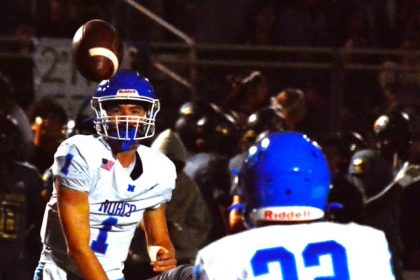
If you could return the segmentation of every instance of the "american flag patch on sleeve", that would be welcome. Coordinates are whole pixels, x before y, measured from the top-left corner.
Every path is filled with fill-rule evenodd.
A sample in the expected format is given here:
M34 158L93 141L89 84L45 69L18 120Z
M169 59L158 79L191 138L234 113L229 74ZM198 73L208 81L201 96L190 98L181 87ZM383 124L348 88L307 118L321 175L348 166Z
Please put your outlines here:
M101 168L106 170L109 171L111 170L114 164L114 162L110 160L103 158L102 157L102 161Z

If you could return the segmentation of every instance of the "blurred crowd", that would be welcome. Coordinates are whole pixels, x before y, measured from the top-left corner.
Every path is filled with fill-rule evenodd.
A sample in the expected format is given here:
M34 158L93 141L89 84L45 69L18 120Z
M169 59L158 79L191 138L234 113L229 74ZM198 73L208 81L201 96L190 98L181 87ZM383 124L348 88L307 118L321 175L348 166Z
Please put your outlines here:
M389 1L365 0L320 1L316 0L288 1L272 1L237 0L222 4L217 2L180 0L174 1L145 1L137 1L190 36L198 43L238 44L251 46L318 47L344 51L337 55L336 61L331 61L331 71L339 70L352 63L366 65L358 69L346 69L344 73L332 74L328 71L316 71L319 69L263 69L270 89L269 95L274 95L277 89L289 87L305 89L309 105L320 110L336 105L332 100L339 90L342 99L339 104L344 125L361 126L360 118L373 121L375 115L391 105L403 105L419 106L418 93L420 78L418 73L420 37L419 31L420 5L417 0ZM13 54L1 56L0 71L11 79L20 94L16 96L18 103L26 110L34 100L33 67L30 55L36 45L36 38L72 38L77 28L90 19L103 19L113 24L124 41L131 42L137 47L132 65L149 78L155 78L155 85L168 92L165 102L179 106L190 98L184 89L173 91L173 84L157 81L160 77L147 65L150 49L146 46L151 42L176 42L180 40L123 1L18 0L12 1L0 0L0 36L18 39L0 45L0 52ZM228 65L224 67L201 67L196 70L194 80L199 96L218 104L225 102L224 98L229 90L231 82L226 80L226 76L239 72ZM240 57L246 60L277 61L290 61L290 57L309 62L318 62L322 55L302 52L291 54L252 52ZM233 51L215 59L233 59L241 54ZM376 53L369 54L369 50L389 50L383 55ZM243 67L242 76L254 69ZM168 106L167 110L173 114L177 110ZM379 71L371 67L382 67ZM15 54L23 56L16 59ZM356 127L360 130L368 127ZM365 51L358 53L359 48Z
M368 0L324 0L276 1L268 0L258 1L248 0L244 1L236 0L227 3L184 0L169 1L161 0L157 1L143 0L138 2L194 38L197 42L226 43L265 45L321 46L328 47L357 46L383 48L398 48L406 39L418 37L419 28L418 15L419 2L415 0L388 1ZM1 0L0 33L4 35L22 34L30 30L38 37L72 37L76 28L89 19L98 18L108 21L115 25L126 40L173 40L173 35L166 33L138 14L134 9L129 9L128 4L123 1L75 0L50 0L46 1L30 0L7 1Z
M199 99L186 102L178 108L173 125L160 127L155 137L143 143L166 154L175 164L178 174L173 198L169 203L167 217L169 230L178 254L179 263L192 263L199 248L224 236L244 229L243 218L241 214L241 188L235 180L248 151L257 140L272 132L295 131L303 133L316 140L327 156L333 176L328 219L341 223L356 222L373 226L385 232L394 257L394 267L398 279L403 279L403 270L420 270L419 216L420 142L418 136L417 116L398 107L390 106L377 115L368 132L345 129L337 131L328 131L321 111L312 111L308 93L299 88L285 88L270 97L266 79L260 71L252 71L248 75L232 78L231 92L223 103L219 104ZM61 105L51 98L43 98L34 102L25 112L13 98L14 92L9 80L2 75L1 91L5 98L0 110L0 122L2 194L0 233L0 240L6 254L16 253L15 263L4 265L2 273L11 273L8 269L19 265L27 269L18 271L28 273L11 279L25 279L32 272L39 253L39 230L43 210L52 190L52 180L49 169L52 163L55 150L62 141L71 135L96 133L91 115L83 115L77 120L71 120ZM127 279L141 275L145 277L153 276L149 264L143 232L139 229L133 242L126 268Z
M246 71L223 70L223 79L212 96L204 91L196 99L168 97L158 90L163 107L155 138L144 143L165 153L176 165L178 174L177 185L168 208L168 225L179 259L179 263L192 263L199 248L225 235L241 230L240 215L241 190L234 180L249 148L265 134L276 131L298 131L306 134L318 142L328 158L333 178L329 219L344 223L352 221L371 225L384 231L391 246L397 278L403 279L402 270L420 270L419 185L420 145L419 135L420 89L419 58L420 42L420 0L395 1L327 1L323 0L287 1L230 1L232 15L214 1L139 1L201 42L230 43L257 45L398 49L408 51L400 60L383 60L381 70L372 74L352 72L353 77L344 87L345 100L337 121L343 124L336 130L330 130L329 97L315 80L294 79L290 82L274 83L276 78L257 69ZM59 103L50 98L34 98L31 61L19 65L0 64L0 154L1 205L0 210L0 246L3 258L0 279L30 279L40 252L39 229L45 204L51 192L52 182L49 172L55 150L62 141L73 134L95 134L91 114L82 114L73 119ZM0 0L0 35L21 38L50 37L72 37L76 29L88 19L101 18L114 24L126 40L175 40L170 35L158 30L121 1L78 1L60 0L38 1L14 1ZM150 274L143 236L140 230L133 243L126 269L127 279ZM21 44L18 49L23 53L31 51L31 45ZM214 84L202 86L214 90ZM16 267L23 267L16 276Z

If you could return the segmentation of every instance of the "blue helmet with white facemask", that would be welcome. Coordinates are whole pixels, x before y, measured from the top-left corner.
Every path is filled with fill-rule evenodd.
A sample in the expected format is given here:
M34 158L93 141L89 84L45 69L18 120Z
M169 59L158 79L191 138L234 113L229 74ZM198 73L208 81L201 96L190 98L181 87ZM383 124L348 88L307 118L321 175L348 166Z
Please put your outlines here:
M327 160L318 145L303 134L292 132L275 132L263 138L248 150L248 155L240 172L239 179L244 190L246 213L249 222L253 223L257 221L281 221L285 222L296 221L308 221L323 218L327 205L327 200L330 187L330 175Z
M155 120L160 107L159 101L156 97L152 86L148 80L135 71L123 70L119 70L111 79L100 82L97 87L95 94L92 98L91 105L97 115L94 121L97 133L105 138L133 142L143 139L153 137L155 130ZM145 112L145 116L132 116L126 115L108 116L106 109L107 107L120 104L136 104L141 106Z

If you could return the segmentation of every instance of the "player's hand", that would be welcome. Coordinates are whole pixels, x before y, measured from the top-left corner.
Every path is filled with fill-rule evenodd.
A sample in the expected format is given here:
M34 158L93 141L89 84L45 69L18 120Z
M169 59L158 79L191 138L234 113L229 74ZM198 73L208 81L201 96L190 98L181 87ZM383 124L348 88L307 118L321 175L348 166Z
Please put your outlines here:
M406 162L397 174L394 180L402 187L406 187L420 180L420 165L410 164Z
M244 216L242 212L240 211L232 210L234 211L230 211L229 216L229 229L228 229L230 234L237 233L245 230L246 229Z
M177 261L175 257L175 251L173 250L167 249L163 247L160 247L158 251L156 253L156 257L150 259L152 260L150 264L155 272L163 272L168 271L176 267L177 263Z
M238 195L234 195L233 197L233 201L231 205L227 210L228 214L228 228L229 234L237 233L245 230L246 229L244 213L245 207L243 203L242 204L241 199Z

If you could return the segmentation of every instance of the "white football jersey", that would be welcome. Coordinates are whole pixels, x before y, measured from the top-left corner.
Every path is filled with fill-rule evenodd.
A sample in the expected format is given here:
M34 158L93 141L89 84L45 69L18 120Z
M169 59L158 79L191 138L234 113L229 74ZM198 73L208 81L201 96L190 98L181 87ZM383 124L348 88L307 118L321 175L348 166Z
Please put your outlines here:
M89 193L90 215L90 245L107 273L109 279L122 279L123 262L126 260L130 244L136 228L143 216L144 211L149 208L155 208L170 200L172 192L175 186L176 172L174 164L163 154L140 144L137 151L141 158L143 173L138 179L132 180L129 173L114 157L108 144L100 137L81 135L76 135L63 142L57 150L52 170L55 178L71 189ZM66 245L58 217L56 192L54 188L52 196L46 208L41 233L44 248L41 257L41 262L53 262L65 269L77 274L78 270L66 254Z
M313 223L290 225L276 225L256 228L223 238L205 247L198 253L194 270L195 279L221 279L225 280L250 279L266 280L270 279L293 280L303 280L326 279L355 280L378 279L384 280L395 279L391 267L391 257L384 233L373 228L352 223L348 224L339 224L328 222Z

